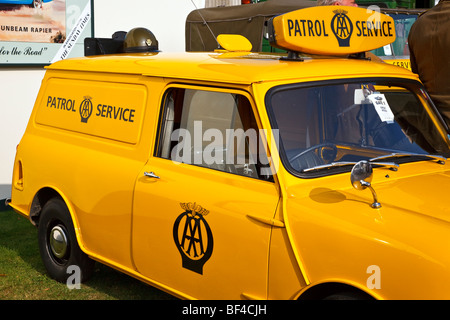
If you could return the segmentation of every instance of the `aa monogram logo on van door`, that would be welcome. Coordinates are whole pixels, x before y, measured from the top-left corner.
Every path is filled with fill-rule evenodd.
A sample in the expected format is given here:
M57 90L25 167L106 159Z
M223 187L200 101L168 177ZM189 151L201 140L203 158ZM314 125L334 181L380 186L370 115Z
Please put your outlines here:
M213 236L210 227L204 217L209 214L209 211L195 203L179 203L184 212L179 215L176 220L173 227L173 237L182 259L182 267L200 274L203 274L203 266L211 257L213 250Z

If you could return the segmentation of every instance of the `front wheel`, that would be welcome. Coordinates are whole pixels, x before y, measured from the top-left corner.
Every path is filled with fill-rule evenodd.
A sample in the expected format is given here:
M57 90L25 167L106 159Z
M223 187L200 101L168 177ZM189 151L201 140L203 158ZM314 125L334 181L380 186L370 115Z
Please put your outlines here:
M67 269L71 266L77 266L80 271L80 281L84 282L90 277L93 271L95 262L88 257L80 248L77 241L72 220L68 209L64 202L58 198L54 198L47 202L44 206L42 210L38 228L38 239L41 258L50 277L60 282L65 283L70 275Z

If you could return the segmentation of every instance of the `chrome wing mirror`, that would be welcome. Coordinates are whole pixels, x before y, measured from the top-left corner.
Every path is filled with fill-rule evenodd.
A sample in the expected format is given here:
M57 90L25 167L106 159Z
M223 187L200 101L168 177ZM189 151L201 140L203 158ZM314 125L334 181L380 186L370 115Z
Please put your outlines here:
M373 171L372 164L378 165L392 169L397 171L398 166L397 164L388 162L386 163L372 163L368 161L360 161L354 165L351 172L351 182L353 187L358 190L364 190L368 187L372 193L373 197L373 202L371 205L372 208L380 208L381 204L378 201L377 195L371 184L373 176Z

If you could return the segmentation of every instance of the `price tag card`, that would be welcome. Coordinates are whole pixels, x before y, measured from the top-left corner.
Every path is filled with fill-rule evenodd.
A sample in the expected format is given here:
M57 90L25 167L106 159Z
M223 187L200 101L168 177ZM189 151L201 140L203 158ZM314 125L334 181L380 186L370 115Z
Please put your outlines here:
M368 96L368 98L372 103L374 106L377 113L380 118L381 121L390 123L394 122L394 114L393 114L385 97L384 94L377 93L373 93Z

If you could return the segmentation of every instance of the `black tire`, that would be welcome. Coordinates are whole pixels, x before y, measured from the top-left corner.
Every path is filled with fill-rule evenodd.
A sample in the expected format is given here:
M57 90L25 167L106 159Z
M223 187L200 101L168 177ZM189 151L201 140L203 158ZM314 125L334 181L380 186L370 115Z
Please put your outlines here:
M95 262L86 255L80 248L77 241L72 220L68 209L64 202L58 198L54 198L47 202L42 209L38 227L38 239L40 254L44 265L50 277L62 283L66 283L68 278L71 274L66 272L69 266L78 266L80 271L80 281L83 282L89 279L93 271Z
M372 300L372 299L368 294L361 292L354 292L348 291L350 292L341 292L329 295L322 300Z

